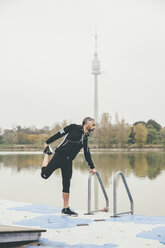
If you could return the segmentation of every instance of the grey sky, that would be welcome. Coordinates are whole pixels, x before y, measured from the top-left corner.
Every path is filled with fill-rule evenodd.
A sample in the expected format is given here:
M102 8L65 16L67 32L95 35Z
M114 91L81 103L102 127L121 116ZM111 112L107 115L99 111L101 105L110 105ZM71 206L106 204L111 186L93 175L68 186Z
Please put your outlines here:
M31 0L0 0L0 84L1 88L0 107L1 120L0 127L10 128L14 125L29 126L33 124L38 127L46 125L52 125L65 119L79 124L85 116L93 116L93 103L94 81L91 72L91 61L93 61L95 28L97 24L98 40L98 53L103 73L99 77L99 116L104 112L109 112L114 122L116 112L130 124L141 120L146 121L151 118L165 126L164 104L165 74L165 1L153 0L129 0L125 1L120 0Z

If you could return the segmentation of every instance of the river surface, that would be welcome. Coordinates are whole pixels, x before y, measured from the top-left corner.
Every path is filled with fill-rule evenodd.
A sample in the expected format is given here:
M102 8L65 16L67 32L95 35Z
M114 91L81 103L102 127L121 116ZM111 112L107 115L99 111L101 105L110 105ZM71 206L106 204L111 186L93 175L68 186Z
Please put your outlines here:
M114 176L117 171L122 171L124 174L134 201L135 214L158 216L165 216L165 152L101 152L99 153L92 153L92 159L100 175L110 202L110 211L113 212L113 182ZM3 199L14 201L26 202L36 204L43 204L58 207L62 207L62 191L61 172L59 168L49 179L45 180L40 177L40 170L43 158L43 154L38 152L29 153L23 152L0 152L0 198ZM73 162L73 174L71 184L71 192L70 207L74 209L79 209L87 213L88 184L89 168L84 159L83 154L79 154ZM119 175L117 182L117 208L118 212L130 211L130 203L121 178ZM94 175L92 178L92 210L99 209L103 209L106 205L105 200L97 179Z

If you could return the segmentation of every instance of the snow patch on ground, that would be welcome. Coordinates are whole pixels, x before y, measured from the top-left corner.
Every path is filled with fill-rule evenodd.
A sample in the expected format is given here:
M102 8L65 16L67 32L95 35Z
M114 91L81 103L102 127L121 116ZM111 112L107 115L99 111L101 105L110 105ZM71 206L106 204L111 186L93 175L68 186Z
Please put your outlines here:
M147 231L138 234L135 236L142 238L150 239L154 240L158 240L161 243L165 245L165 226L161 226L157 227L153 229L151 230L153 231L145 232Z
M39 226L42 228L48 229L46 228L53 229L60 229L71 228L75 227L79 224L88 224L92 223L92 220L86 219L82 219L71 217L73 218L69 218L66 216L46 215L45 217L45 215L43 216L39 216L30 220L25 219L27 220L18 221L14 223L15 225L32 226Z

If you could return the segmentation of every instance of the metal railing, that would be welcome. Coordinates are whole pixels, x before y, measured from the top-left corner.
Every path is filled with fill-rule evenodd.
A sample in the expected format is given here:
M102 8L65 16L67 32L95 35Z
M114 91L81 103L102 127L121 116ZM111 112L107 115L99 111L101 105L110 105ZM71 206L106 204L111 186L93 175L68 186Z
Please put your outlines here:
M123 173L120 171L118 171L115 175L113 183L113 217L117 217L118 215L127 214L131 213L133 216L134 212L134 206L133 199L132 197L129 189L125 178ZM119 213L117 213L117 195L116 182L118 175L121 175L122 179L128 195L130 202L131 206L131 210L127 212Z
M92 173L91 172L88 178L88 205L87 214L91 214L95 212L102 211L109 212L109 200L103 184L99 173L97 172L96 171L96 175L101 187L103 193L106 201L106 208L105 208L101 210L99 210L91 211L91 179L94 174Z

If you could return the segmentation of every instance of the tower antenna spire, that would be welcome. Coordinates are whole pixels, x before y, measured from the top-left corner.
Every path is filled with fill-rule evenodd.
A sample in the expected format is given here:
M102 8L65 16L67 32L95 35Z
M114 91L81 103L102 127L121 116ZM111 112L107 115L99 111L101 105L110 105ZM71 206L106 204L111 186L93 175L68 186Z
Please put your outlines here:
M96 29L95 36L95 55L97 58L97 31Z

